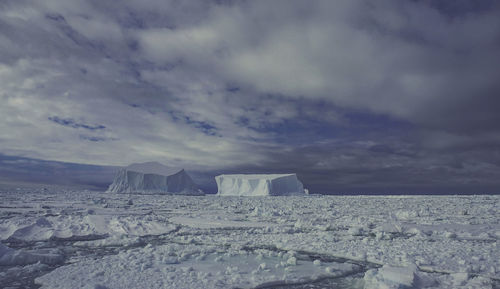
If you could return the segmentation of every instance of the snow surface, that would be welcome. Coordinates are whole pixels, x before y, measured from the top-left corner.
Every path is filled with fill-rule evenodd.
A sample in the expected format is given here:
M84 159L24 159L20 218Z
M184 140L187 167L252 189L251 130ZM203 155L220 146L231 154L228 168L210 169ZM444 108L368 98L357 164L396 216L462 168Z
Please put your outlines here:
M231 175L220 175L215 177L218 188L218 195L223 196L267 196L290 195L301 195L305 194L303 185L297 178L296 174L233 174Z
M156 162L150 162L146 163L136 163L118 171L112 183L109 187L108 191L118 193L169 193L191 195L202 195L203 193L197 186L186 172L182 169L173 169Z
M0 192L0 287L17 288L170 288L376 288L500 288L500 196L303 196L250 198L205 196L153 195L132 195L85 191L17 190Z

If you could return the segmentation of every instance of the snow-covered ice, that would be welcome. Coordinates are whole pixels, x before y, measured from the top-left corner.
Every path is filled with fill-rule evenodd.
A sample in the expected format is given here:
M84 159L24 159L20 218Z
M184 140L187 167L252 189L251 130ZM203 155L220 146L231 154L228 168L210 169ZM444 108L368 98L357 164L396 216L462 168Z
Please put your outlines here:
M498 247L500 235L500 196L489 195L471 196L299 196L244 198L238 197L158 195L133 195L102 192L57 190L0 191L0 287L21 288L166 288L411 288L500 288L500 251Z
M146 163L138 163L132 164L118 171L112 183L108 189L109 192L120 193L134 193L138 192L149 193L181 194L186 195L202 195L203 193L194 182L184 169L173 169L156 162L148 162Z
M232 174L230 175L220 175L215 177L218 188L218 195L223 196L269 196L292 195L303 195L305 192L303 185L297 178L296 174Z

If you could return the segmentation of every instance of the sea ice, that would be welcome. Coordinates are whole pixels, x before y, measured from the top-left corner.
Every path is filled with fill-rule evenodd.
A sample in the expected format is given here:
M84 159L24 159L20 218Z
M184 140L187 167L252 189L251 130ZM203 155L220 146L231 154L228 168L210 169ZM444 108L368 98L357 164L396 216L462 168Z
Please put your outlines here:
M280 256L275 252L263 249L252 251L242 250L234 247L222 252L211 246L206 246L201 250L199 246L174 244L159 246L152 248L147 246L141 249L134 249L123 252L116 256L110 256L97 260L90 260L77 264L61 267L48 274L38 278L37 283L44 284L44 288L78 288L91 285L95 286L99 285L110 289L117 288L143 288L147 283L147 288L253 288L257 286L301 283L309 282L337 274L348 274L358 271L359 267L355 265L334 263L314 264L310 261L297 261L296 257L285 255Z
M195 288L251 288L318 281L357 279L358 288L384 288L441 289L500 288L500 251L498 247L500 227L500 196L325 196L307 195L282 197L264 196L256 198L164 195L137 195L132 197L127 194L64 190L0 191L0 285L5 287L80 288L160 288L164 287Z
M379 269L373 269L366 272L364 276L365 285L364 288L367 289L409 289L414 288L416 276L417 271L416 266L402 267L396 267L385 265Z

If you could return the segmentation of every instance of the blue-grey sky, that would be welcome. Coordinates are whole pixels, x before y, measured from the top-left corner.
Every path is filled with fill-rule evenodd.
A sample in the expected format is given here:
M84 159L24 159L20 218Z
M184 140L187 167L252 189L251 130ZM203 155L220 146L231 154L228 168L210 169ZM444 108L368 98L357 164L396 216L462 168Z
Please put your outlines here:
M314 192L499 192L500 184L500 7L499 1L441 0L229 1L127 0L123 1L65 0L3 0L0 4L0 179L61 181L72 182L73 178L60 176L77 175L78 183L103 184L116 167L135 162L155 161L197 172L204 183L217 173L274 172L297 172L304 184Z

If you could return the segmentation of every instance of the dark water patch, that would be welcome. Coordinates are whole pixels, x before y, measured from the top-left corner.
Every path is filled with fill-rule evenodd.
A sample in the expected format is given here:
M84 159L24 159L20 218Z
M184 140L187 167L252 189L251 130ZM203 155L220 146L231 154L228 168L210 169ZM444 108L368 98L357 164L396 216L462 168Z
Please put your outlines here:
M256 289L309 289L362 289L364 285L363 279L364 273L357 272L353 272L345 275L334 277L327 277L323 278L313 281L284 284L263 284L256 287Z
M28 241L12 239L1 242L5 245L13 249L36 254L42 252L47 252L51 250L62 256L61 260L55 264L45 264L39 263L20 266L0 266L0 288L19 288L36 289L42 286L34 283L34 279L49 273L59 267L76 262L83 258L99 259L105 256L115 255L122 251L138 247L143 247L148 244L155 245L160 245L169 242L169 234L163 235L151 235L139 237L138 241L128 245L92 246L87 246L75 245L76 242L85 241L94 241L103 239L107 236L98 235L70 238L52 238L48 240L40 241Z
M91 241L105 239L109 237L109 234L89 234L91 235L72 236L67 238L51 237L49 241L53 241L57 243L62 243L67 242L72 243L78 241Z
M298 259L313 261L315 260L319 260L323 262L328 262L345 263L354 264L360 266L365 271L369 269L378 268L383 267L379 264L367 261L357 260L334 256L333 255L317 253L313 252L305 251L297 251Z

